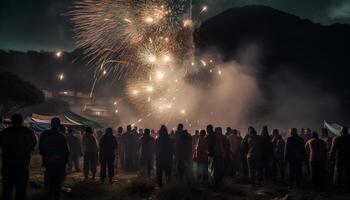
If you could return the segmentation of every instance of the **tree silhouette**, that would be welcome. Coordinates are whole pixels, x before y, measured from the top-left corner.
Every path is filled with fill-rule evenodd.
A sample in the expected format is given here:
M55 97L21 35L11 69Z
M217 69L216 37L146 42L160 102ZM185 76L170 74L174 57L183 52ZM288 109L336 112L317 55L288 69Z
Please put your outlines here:
M23 108L38 104L44 102L44 96L43 92L31 83L22 79L16 75L12 73L8 72L1 72L0 75L0 117L6 117L10 115Z

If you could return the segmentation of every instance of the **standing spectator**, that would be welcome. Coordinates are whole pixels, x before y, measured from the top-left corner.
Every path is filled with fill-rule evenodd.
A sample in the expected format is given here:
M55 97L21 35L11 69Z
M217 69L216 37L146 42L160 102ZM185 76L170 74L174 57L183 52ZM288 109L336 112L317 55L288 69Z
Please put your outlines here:
M215 127L215 140L216 138L214 150L213 165L213 173L212 175L214 179L215 186L219 189L222 185L222 180L225 174L225 165L224 165L227 154L227 149L229 149L227 138L222 134L222 129L221 127L217 127L216 129Z
M262 171L264 178L270 178L271 176L271 164L273 156L273 147L271 138L269 135L267 126L265 126L262 128L260 141L261 149L261 163Z
M208 165L209 179L212 184L214 184L215 183L213 175L214 163L215 146L216 140L216 136L214 132L214 129L212 125L207 125L206 129L207 133L206 138L205 138L208 149Z
M272 177L276 180L279 176L282 181L285 179L285 159L284 161L285 142L280 134L278 129L274 129L273 132L274 137L272 141L273 147L273 151L274 153L272 166L274 174L273 172L274 177Z
M305 154L304 141L299 135L298 137L297 129L292 127L291 132L291 136L287 139L285 151L285 160L288 162L289 166L289 176L290 186L292 186L294 182L295 179L296 181L297 186L301 186L300 185L302 178L302 170L303 162L305 158Z
M167 182L170 181L171 175L172 166L173 152L173 142L169 137L167 128L163 125L162 125L159 131L159 136L156 140L155 150L156 154L156 158L157 178L157 182L160 187L163 185L163 180L162 182L163 177L163 173L165 173L166 178Z
M247 149L247 142L249 134L246 134L244 138L242 140L240 148L241 155L241 159L242 171L244 177L247 178L249 175L249 171L247 157L248 150Z
M251 180L251 184L254 186L256 183L261 186L262 177L262 173L261 168L262 170L261 163L261 151L260 136L258 136L256 130L252 127L251 126L248 130L247 138L243 141L243 148L246 153L247 157L247 161L249 170L249 175Z
M183 125L179 123L178 128L178 129L176 133L175 150L175 157L177 162L176 163L177 175L186 182L190 184L191 178L192 162L192 139L191 135L186 131L188 130L183 130Z
M149 178L151 175L152 168L153 164L154 146L155 140L150 135L150 129L145 129L143 135L140 139L139 143L140 161L141 166L143 173L146 173Z
M124 162L124 169L127 171L131 171L135 170L134 161L136 160L135 156L137 156L137 144L136 137L134 137L134 136L131 125L128 125L127 128L126 132L123 134L122 138L123 144Z
M197 174L197 178L204 181L207 180L208 176L208 146L207 146L205 138L206 132L205 130L201 130L199 136L199 138L197 144L195 148L194 160L196 161L198 168Z
M115 154L117 147L118 146L117 141L114 135L113 136L113 132L112 128L107 128L104 135L102 136L99 144L100 150L100 160L101 166L100 170L101 182L104 183L105 181L106 176L106 172L108 169L108 173L109 183L113 183L114 172L114 168Z
M346 174L347 185L350 186L350 162L349 158L350 152L350 138L347 127L343 127L341 131L341 135L334 138L332 143L331 152L331 158L335 158L335 162L334 177L333 184L338 187L341 186L341 180L343 176L343 173L345 170Z
M124 166L124 161L123 144L122 137L123 131L123 127L118 127L118 132L116 137L118 145L117 148L117 156L119 160L120 167L123 168Z
M66 174L66 165L68 161L69 157L69 151L66 139L64 135L59 131L61 126L59 118L53 118L51 121L51 129L43 132L41 136L40 135L39 151L42 156L44 166L46 170L45 174L48 188L49 199L60 199L61 194L61 190Z
M194 154L194 151L198 142L198 140L200 136L200 131L199 130L195 130L195 133L192 137L192 149Z
M230 144L231 156L232 175L235 176L240 168L241 164L241 154L240 147L242 140L242 138L238 136L238 132L235 128L234 130L233 128L231 136L230 134L228 138Z
M91 127L86 127L84 136L83 137L82 142L84 157L84 173L85 181L87 181L89 176L90 170L92 174L92 179L94 182L95 178L97 165L98 157L98 148L97 141L94 135L93 136L93 131Z
M309 161L311 169L311 174L313 185L319 187L317 186L322 186L324 173L324 169L327 157L327 146L325 142L321 139L320 140L317 132L313 132L312 134L312 138L306 143L305 148L308 155L309 153Z
M33 131L27 127L23 126L23 119L21 115L16 114L11 117L12 126L1 131L0 134L0 147L2 150L2 166L1 170L2 176L2 200L10 200L12 195L14 189L16 194L15 197L16 200L24 200L26 196L27 185L29 178L29 165L31 158L31 153L34 151L37 141Z
M66 138L67 142L70 152L68 164L68 172L69 174L72 170L73 166L74 163L74 167L76 171L76 172L80 172L79 160L82 155L82 152L80 138L75 135L72 129L68 129L68 133Z

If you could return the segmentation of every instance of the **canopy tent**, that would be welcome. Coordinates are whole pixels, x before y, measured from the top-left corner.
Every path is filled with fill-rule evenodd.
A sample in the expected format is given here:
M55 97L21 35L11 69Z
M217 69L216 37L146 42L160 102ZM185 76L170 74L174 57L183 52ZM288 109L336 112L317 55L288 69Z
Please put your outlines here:
M324 127L327 128L328 131L333 134L337 136L341 134L340 133L341 130L344 126L341 125L336 123L324 121Z
M72 112L66 112L66 113L59 115L48 116L46 115L41 115L33 113L32 116L27 118L26 121L32 129L39 132L50 129L50 125L51 121L52 118L56 117L60 119L62 125L73 127L85 127L89 126L93 128L102 128L102 126L97 122L90 120Z
M90 120L79 115L75 113L71 112L66 112L65 114L64 112L64 117L70 121L73 122L82 124L82 125L87 127L88 126L94 128L102 128L102 126L97 122Z

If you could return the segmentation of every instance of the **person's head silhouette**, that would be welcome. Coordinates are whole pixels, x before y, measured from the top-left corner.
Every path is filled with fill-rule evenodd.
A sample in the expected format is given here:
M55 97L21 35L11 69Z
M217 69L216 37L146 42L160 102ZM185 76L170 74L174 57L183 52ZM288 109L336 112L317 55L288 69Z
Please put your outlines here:
M23 117L19 114L14 114L13 116L12 114L11 121L12 125L17 127L22 125L23 123Z
M56 117L54 118L52 118L51 123L51 128L54 130L59 130L61 125L60 119Z

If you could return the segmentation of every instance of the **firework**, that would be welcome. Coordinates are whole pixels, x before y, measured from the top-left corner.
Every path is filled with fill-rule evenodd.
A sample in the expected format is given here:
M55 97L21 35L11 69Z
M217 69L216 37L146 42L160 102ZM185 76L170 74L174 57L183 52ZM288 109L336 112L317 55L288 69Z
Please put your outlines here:
M192 15L188 16L188 0L102 0L98 1L92 0L76 0L69 14L72 20L78 47L84 50L84 54L89 59L89 63L94 69L96 80L108 76L126 80L126 95L138 109L146 113L143 117L148 117L155 113L159 116L165 116L169 121L173 115L183 116L187 115L186 102L179 102L176 96L184 96L186 92L181 90L188 68L193 68L195 65L193 57L192 26L193 26ZM205 12L208 8L204 5L200 13ZM206 61L200 60L203 66L207 65ZM115 113L120 112L115 107ZM134 123L141 122L141 119Z

